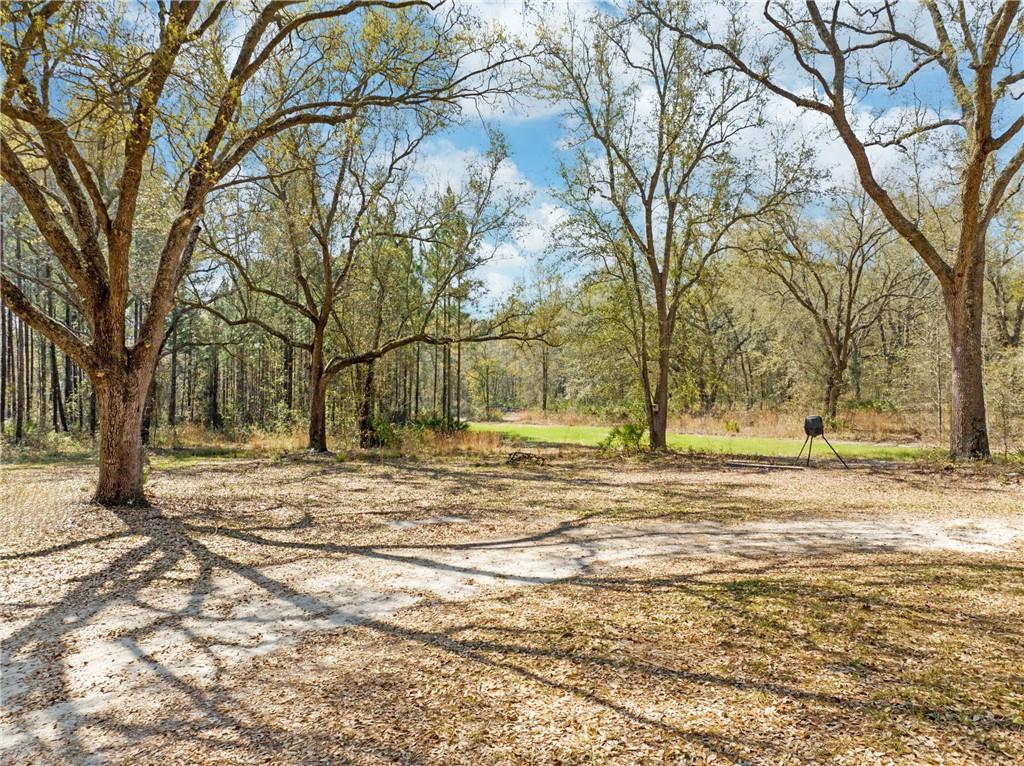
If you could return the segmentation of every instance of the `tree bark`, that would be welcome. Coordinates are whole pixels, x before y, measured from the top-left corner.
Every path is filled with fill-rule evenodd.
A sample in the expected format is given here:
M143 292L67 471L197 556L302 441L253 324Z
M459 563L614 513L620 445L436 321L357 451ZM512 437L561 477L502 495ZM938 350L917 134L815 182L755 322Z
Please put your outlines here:
M326 422L326 394L329 381L325 375L324 360L324 331L321 326L315 329L311 351L309 385L309 398L310 418L308 436L308 450L323 453L327 452Z
M142 422L144 404L148 381L139 380L107 380L95 388L99 419L99 479L94 501L105 506L148 505L144 494L142 473L143 463Z
M950 456L954 459L976 459L988 457L990 453L983 379L982 328L983 305L982 284L979 271L978 278L965 282L960 291L946 291L945 299L947 322L951 342L952 374L950 433Z
M324 453L328 452L326 430L326 397L327 387L321 374L315 381L311 379L309 392L310 400L310 418L308 436L308 449L315 452Z
M837 417L838 409L838 404L843 388L844 369L833 365L826 380L824 405L826 416L833 420Z
M653 401L648 403L648 425L650 436L650 446L652 450L661 451L667 451L667 428L668 406L669 372L669 358L668 347L666 343L662 343L659 353L658 368L658 378Z
M542 396L542 411L546 412L548 408L549 370L549 364L548 349L546 345L542 345L541 352L541 356L542 378L541 382Z

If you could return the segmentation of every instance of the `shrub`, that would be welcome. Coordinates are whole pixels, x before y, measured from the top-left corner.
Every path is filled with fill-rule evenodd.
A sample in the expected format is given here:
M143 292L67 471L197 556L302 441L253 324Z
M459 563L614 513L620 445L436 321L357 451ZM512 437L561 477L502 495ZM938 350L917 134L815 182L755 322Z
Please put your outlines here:
M442 417L438 415L424 415L410 422L409 427L420 430L439 432L449 432L464 431L468 429L468 422L464 421L457 421L448 422Z
M373 446L386 448L397 446L401 443L403 430L401 426L395 424L389 419L378 416L373 416L370 421L371 430L373 435Z
M642 442L647 429L645 425L635 421L629 421L623 424L613 427L608 436L600 442L599 447L604 450L613 451L638 452L643 449Z

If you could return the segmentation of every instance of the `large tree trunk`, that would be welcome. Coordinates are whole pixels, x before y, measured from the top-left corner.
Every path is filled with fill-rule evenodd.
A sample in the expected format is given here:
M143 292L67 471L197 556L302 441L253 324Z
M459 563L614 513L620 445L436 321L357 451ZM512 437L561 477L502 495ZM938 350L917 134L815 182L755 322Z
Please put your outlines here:
M308 436L308 450L323 453L328 452L326 430L326 395L327 387L323 383L321 378L315 383L311 381L310 390L310 418Z
M839 400L843 389L843 384L844 370L833 366L829 373L826 382L824 403L826 416L833 420L837 417Z
M667 450L667 406L660 405L656 401L649 414L649 418L650 446L652 450L664 451Z
M99 480L94 501L107 506L143 505L147 504L143 489L143 449L141 428L145 398L149 376L140 376L105 381L95 388L99 419Z
M658 379L655 389L653 401L648 406L648 425L650 437L650 446L652 450L663 451L667 450L667 429L669 374L669 363L667 347L663 345L663 351L659 354Z
M964 284L958 291L946 291L945 300L947 321L951 344L952 366L952 377L950 437L950 456L954 459L975 459L988 457L990 453L983 380L982 329L983 304L981 271L976 278Z

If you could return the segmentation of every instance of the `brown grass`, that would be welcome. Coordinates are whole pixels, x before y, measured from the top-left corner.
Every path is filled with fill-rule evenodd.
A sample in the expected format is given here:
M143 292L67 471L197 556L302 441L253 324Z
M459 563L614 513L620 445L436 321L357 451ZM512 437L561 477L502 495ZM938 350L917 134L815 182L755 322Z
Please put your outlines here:
M157 449L174 449L197 450L217 448L227 451L245 452L257 456L304 449L307 443L307 431L302 427L273 431L253 430L249 431L241 430L235 433L211 430L198 423L183 423L172 428L166 427L156 429L151 433L150 446Z
M460 431L445 433L428 430L412 430L404 433L400 445L395 452L406 455L415 455L424 459L432 456L445 457L472 454L484 456L497 454L503 450L500 434L492 432Z

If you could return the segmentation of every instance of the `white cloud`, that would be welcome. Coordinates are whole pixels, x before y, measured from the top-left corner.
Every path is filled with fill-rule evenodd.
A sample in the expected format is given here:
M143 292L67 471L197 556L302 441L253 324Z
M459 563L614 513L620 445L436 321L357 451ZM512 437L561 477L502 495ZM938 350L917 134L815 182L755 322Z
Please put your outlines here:
M555 227L564 221L567 215L565 209L554 203L546 202L535 206L526 216L527 222L516 238L517 243L525 250L533 254L538 254L542 253L551 240Z
M527 49L537 42L537 24L540 20L556 26L571 16L584 17L597 9L601 3L597 0L542 0L536 3L531 3L532 9L522 0L462 0L462 5L466 6L482 23L491 28L500 28L510 37ZM531 94L518 92L513 100L503 98L493 99L479 99L467 106L467 112L476 114L483 120L510 127L531 120L555 116L561 112L562 105L538 99ZM526 74L529 64L524 64L519 67L521 74Z
M469 167L482 157L476 149L469 147L457 147L447 138L430 140L422 146L416 156L414 173L424 186L435 186L442 189L446 186L457 188L466 180Z
M513 277L498 269L489 269L481 272L479 276L484 283L488 298L496 303L511 295L514 290L516 285L516 281Z
M474 147L457 147L449 138L437 138L425 143L418 152L415 162L414 174L423 186L443 189L446 185L456 189L467 180L469 167L481 163L484 159L483 154ZM496 174L496 183L500 186L528 192L535 192L535 187L526 177L511 158L506 158L500 165Z
M510 242L503 242L491 247L489 251L485 250L484 255L488 256L487 262L489 267L505 269L516 269L524 267L528 261L527 256L514 244Z

